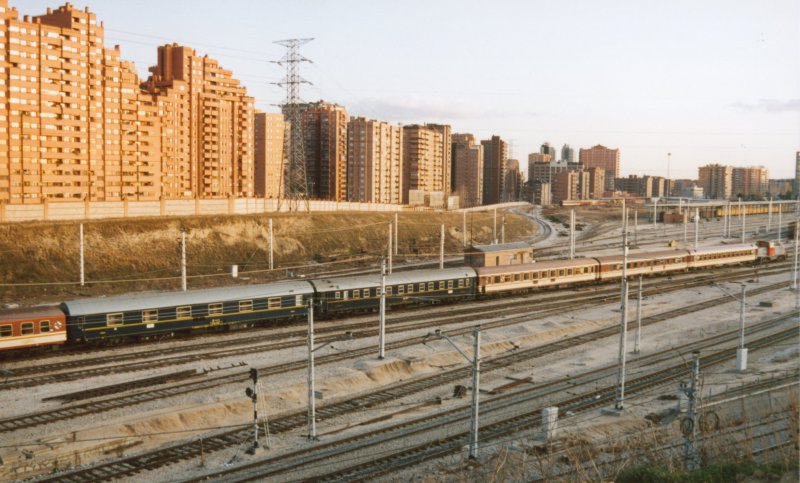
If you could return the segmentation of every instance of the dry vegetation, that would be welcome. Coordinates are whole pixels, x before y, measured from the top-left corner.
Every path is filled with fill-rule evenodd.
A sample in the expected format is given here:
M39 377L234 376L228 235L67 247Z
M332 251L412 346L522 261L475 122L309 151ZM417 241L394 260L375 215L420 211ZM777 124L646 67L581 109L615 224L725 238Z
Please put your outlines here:
M231 264L238 264L242 278L236 283L285 278L288 272L311 273L323 267L331 269L350 267L357 264L374 264L386 250L388 226L394 215L390 213L314 213L235 216L216 216L121 220L101 220L85 222L86 248L86 280L94 282L83 288L74 284L79 278L79 234L78 222L0 224L0 284L49 283L53 285L17 285L0 287L0 303L57 301L70 297L144 290L179 288L180 229L187 230L187 256L190 287L218 286L233 283L228 275ZM460 253L462 248L462 214L456 213L407 212L399 215L399 260L438 256L440 224L446 225L446 253ZM493 217L491 213L467 214L467 231L477 243L488 243L492 235ZM533 225L520 216L506 213L506 241L519 240L533 236ZM268 220L271 216L274 224L274 272L268 272ZM114 283L96 283L100 281L125 279Z

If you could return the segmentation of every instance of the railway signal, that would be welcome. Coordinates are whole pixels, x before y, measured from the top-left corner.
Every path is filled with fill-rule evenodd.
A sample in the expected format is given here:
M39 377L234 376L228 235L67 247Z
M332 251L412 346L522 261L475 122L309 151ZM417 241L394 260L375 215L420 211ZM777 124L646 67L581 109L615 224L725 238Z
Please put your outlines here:
M251 399L253 403L254 419L253 424L254 436L253 445L248 451L249 454L255 454L259 447L258 434L258 409L257 405L258 397L258 368L251 368L249 372L250 379L252 380L253 384L252 388L248 387L245 391L246 395Z

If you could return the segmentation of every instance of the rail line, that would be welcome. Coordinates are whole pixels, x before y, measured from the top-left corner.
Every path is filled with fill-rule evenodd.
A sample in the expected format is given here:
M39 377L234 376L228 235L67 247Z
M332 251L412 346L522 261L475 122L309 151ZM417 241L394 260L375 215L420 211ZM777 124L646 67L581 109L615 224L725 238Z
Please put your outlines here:
M455 369L418 380L399 384L348 400L318 408L317 415L320 420L360 411L427 389L468 377L469 369ZM133 474L145 469L197 456L200 450L196 442L185 444L179 444L150 453L134 456L65 475L58 475L59 481L86 481L95 478L118 478ZM482 371L491 371L575 345L576 341L565 340L551 345L556 347L544 346L491 359L484 363ZM248 437L251 431L250 427L218 434L202 440L204 451L211 452L238 444ZM270 434L285 432L306 424L306 412L300 412L270 422ZM751 334L765 330L793 316L788 316L752 325L747 331ZM729 332L703 340L707 343L719 344L721 338L737 339L739 331ZM663 352L662 356L674 357L675 352L674 348ZM574 382L567 382L570 388L574 388ZM588 373L595 377L599 370ZM656 354L645 357L651 360ZM557 391L563 391L564 387L559 387ZM756 347L753 343L748 347Z
M267 343L254 343L252 338L210 342L188 346L165 348L39 365L30 365L12 369L13 375L0 382L0 391L119 373L127 373L232 356L298 347L305 344L306 330L294 330L278 334L266 334L258 339L270 339ZM532 315L547 316L556 310L575 309L607 302L618 296L617 288L605 287L588 294L572 294L572 300L562 300L562 293L547 297L547 302L541 303L541 297L548 292L535 292L503 304L503 309L493 306L482 308L472 306L451 308L443 318L436 314L420 323L418 313L387 318L387 333L397 333L422 329L435 325L443 326L477 320L490 315L494 318L519 313L520 307L529 308L531 298L539 298L536 310L507 320L524 321ZM750 267L721 275L716 274L697 276L689 280L667 281L663 278L652 279L654 283L646 285L643 294L647 296L705 285L711 281L723 281L755 275L764 276L783 271L789 264L779 264L766 268ZM328 324L317 329L316 333L323 336L319 342L325 342L324 335L331 339L350 331L354 338L374 337L377 333L374 320L347 324ZM158 360L144 361L152 357L162 357ZM163 357L170 354L182 354L170 357ZM273 341L278 336L284 341Z
M184 394L213 388L228 384L245 382L249 376L246 372L216 376L162 388L150 389L109 399L88 402L0 420L0 433L14 431L21 429L94 414ZM324 406L317 411L320 416L332 416L373 406L395 399L400 389L409 394L418 392L466 377L465 369L420 380L413 381L378 392L364 400L348 400L341 406ZM618 334L619 328L614 325L552 343L523 350L484 363L484 371L491 371L533 358L591 342ZM725 302L726 296L648 316L642 319L642 326L646 326L701 310L713 307ZM374 353L374 348L369 347L318 357L316 364L328 364L356 357L361 357ZM307 361L299 360L258 369L259 375L263 377L307 368ZM425 337L414 337L387 344L386 349L390 350L422 343ZM490 329L521 322L508 319L482 324L482 328ZM750 291L753 295L784 287L788 284L783 282ZM471 333L471 326L448 331L453 336ZM553 309L557 313L561 313L562 309ZM115 392L120 389L115 385Z

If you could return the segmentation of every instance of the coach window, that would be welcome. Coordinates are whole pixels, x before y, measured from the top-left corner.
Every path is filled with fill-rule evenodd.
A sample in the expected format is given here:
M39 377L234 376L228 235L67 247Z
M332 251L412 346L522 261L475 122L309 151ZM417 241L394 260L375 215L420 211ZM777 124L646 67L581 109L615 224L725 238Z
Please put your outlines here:
M471 285L471 279L465 279L465 285L466 287L470 287Z
M349 296L349 291L343 291L343 299L347 300Z
M513 279L514 277L514 281L519 281L521 280L521 276L518 272L517 274L514 274Z
M150 310L143 310L142 313L142 322L153 322L158 320L158 310L152 309Z
M443 281L439 281L438 286L439 289L441 290L445 288L445 282Z
M447 283L447 287L448 289L452 289L453 287L453 280L448 280Z
M27 322L21 324L21 335L29 335L34 333L34 326L33 322Z
M425 283L420 283L419 286L419 291L421 292L425 291L426 285Z
M353 290L352 294L352 298L355 299L361 298L360 297L360 290Z
M186 319L191 318L192 314L191 306L181 306L176 308L176 318L179 319Z
M337 300L341 298L341 293L340 291L336 291L335 294L335 299L337 299Z
M268 308L280 308L282 305L282 301L281 297L271 297L273 298L268 298Z
M428 282L428 291L432 291L436 289L435 288L434 282Z
M241 300L243 301L239 301L239 312L249 312L253 310L253 304L252 300Z
M221 303L208 304L208 315L219 315L223 313L223 304ZM272 306L272 300L274 299L269 299L270 309ZM277 299L278 306L280 306L280 298Z
M409 293L413 293L413 284L408 284L407 287L407 292Z
M49 320L43 320L39 322L39 327L40 333L46 333L51 331L51 327L50 322Z
M295 295L295 306L302 306L304 305L303 296L302 294L297 294L299 295Z
M12 336L13 332L12 327L11 325L0 325L0 337L8 337Z
M402 285L398 285L400 286L397 286L397 291L398 295L400 295L404 294L404 289L406 288Z
M463 279L459 279L458 282L458 288L463 288L464 286L464 281Z
M117 326L122 324L123 322L123 314L121 313L109 313L111 314L107 314L107 326Z
M368 289L364 289L363 292L363 298L369 298L370 296L370 290Z

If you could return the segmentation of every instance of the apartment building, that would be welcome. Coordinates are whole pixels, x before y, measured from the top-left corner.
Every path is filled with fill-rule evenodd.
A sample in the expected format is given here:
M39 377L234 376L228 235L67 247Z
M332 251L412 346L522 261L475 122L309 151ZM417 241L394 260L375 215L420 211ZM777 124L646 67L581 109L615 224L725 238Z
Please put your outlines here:
M761 165L756 167L733 167L732 172L732 197L762 197L768 190L768 170Z
M601 145L596 145L591 148L579 150L579 162L584 169L589 169L595 167L604 169L605 173L605 187L608 192L614 190L614 179L620 176L620 153L618 149L610 149Z
M306 175L308 186L309 197L318 199L342 201L347 200L347 126L349 119L346 109L341 105L320 101L303 105L301 119L304 141L304 154L306 162Z
M522 191L523 181L522 174L519 167L519 161L514 159L507 160L504 184L504 202L519 201Z
M254 192L254 99L246 95L246 90L229 70L223 69L216 60L198 54L194 49L176 44L159 46L157 64L149 68L150 76L141 86L157 100L162 123L162 154L165 182L162 188L163 197L193 197L207 198L252 196Z
M403 128L384 122L358 117L354 117L349 120L347 131L347 199L351 201L399 204L403 202L402 180L403 172Z
M503 200L504 183L506 168L506 162L508 158L508 144L496 135L487 140L482 140L481 143L484 149L483 202L484 205L499 203Z
M733 167L716 164L709 164L698 169L698 183L703 190L706 197L712 199L730 199L733 191L732 181Z
M482 144L476 144L473 134L452 134L452 175L454 182L454 191L459 197L461 207L471 207L481 205L483 197L483 171L484 153Z
M409 203L409 191L415 190L429 194L435 192L442 193L442 197L450 193L450 182L445 183L445 173L449 173L450 169L444 166L450 164L450 158L443 157L453 148L445 149L445 130L431 125L415 125L403 126L402 140L403 144L403 203ZM448 136L447 143L450 143L449 125L447 131Z
M141 84L133 64L121 59L119 48L104 48L104 26L89 9L76 9L69 3L38 16L22 16L4 0L0 0L2 62L0 72L6 80L0 87L0 145L0 203L40 203L46 200L156 200L162 197L204 197L251 196L253 192L253 100L245 95L245 89L212 59L198 56L193 50L174 45L160 47L158 63L147 82Z
M268 113L256 111L254 121L254 188L255 196L271 199L277 199L281 193L281 187L284 170L284 144L287 124L282 113Z

